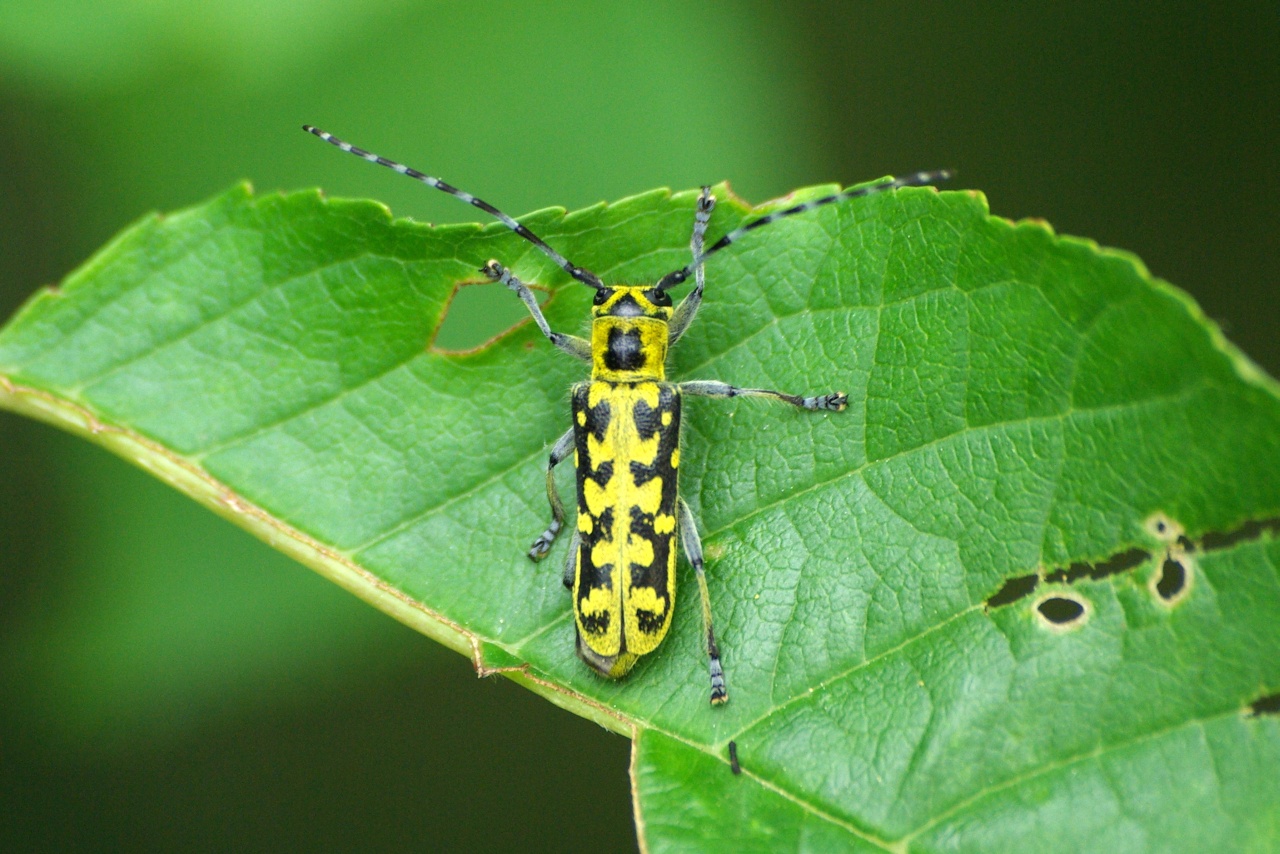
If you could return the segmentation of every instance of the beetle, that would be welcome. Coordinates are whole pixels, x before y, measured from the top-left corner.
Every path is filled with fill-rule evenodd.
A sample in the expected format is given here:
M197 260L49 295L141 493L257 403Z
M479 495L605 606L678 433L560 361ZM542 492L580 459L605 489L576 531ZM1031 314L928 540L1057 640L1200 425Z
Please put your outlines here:
M655 650L668 633L675 604L677 538L696 576L701 602L712 706L726 703L729 696L714 632L702 547L693 515L678 491L679 445L682 400L686 395L716 398L753 397L780 401L807 411L843 411L848 403L844 392L805 396L708 380L673 383L665 379L666 354L690 326L703 300L706 259L752 231L786 217L845 200L904 187L932 184L952 176L948 170L921 172L804 201L745 223L706 247L704 240L716 199L704 186L696 203L691 242L692 261L650 285L605 284L595 273L573 264L522 224L486 202L443 181L350 144L310 125L303 129L342 150L422 182L489 213L540 250L576 281L595 290L590 340L551 330L530 288L496 260L487 261L480 272L513 291L522 300L541 332L557 349L591 364L591 378L571 388L572 426L553 444L546 467L546 485L552 520L527 553L534 562L546 557L568 518L553 475L557 466L572 455L575 459L577 511L562 581L572 591L578 656L608 679L625 676L640 657ZM668 291L692 277L695 288L675 307Z

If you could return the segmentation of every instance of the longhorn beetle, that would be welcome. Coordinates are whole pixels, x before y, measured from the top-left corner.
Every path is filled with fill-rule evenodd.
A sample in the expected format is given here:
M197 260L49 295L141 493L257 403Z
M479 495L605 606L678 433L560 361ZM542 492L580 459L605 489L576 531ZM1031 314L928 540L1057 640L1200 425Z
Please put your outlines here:
M668 350L688 329L703 299L706 260L756 228L832 203L902 187L931 184L951 177L949 171L924 172L840 192L773 212L734 229L706 248L703 241L716 200L704 186L696 204L691 243L692 261L650 285L607 285L595 274L570 262L522 224L486 202L433 177L354 146L310 125L303 129L342 150L415 179L486 211L540 250L577 281L595 290L590 341L551 330L528 286L495 259L487 262L479 272L517 293L545 337L559 350L592 364L591 380L572 386L572 427L553 444L545 472L552 520L527 553L536 562L547 555L567 516L554 479L554 468L572 454L576 465L577 515L562 581L573 593L578 655L599 674L614 679L626 674L641 655L654 651L669 630L675 599L676 535L694 569L700 594L713 705L726 703L728 695L714 632L701 543L691 511L677 491L681 405L684 394L714 398L757 397L781 401L809 411L846 409L847 395L839 391L809 398L768 389L742 388L718 381L666 382L664 368ZM685 281L694 274L696 287L674 308L669 290Z

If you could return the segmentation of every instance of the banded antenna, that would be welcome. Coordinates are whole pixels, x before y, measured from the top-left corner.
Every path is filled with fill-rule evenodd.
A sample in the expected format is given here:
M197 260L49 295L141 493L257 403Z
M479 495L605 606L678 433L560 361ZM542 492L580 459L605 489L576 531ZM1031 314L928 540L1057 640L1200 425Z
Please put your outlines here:
M532 243L575 279L598 290L605 287L597 275L581 267L574 265L526 227L485 201L436 178L404 165L355 146L311 125L302 125L303 130L344 151L412 178L453 196L494 216L517 234Z
M749 232L781 219L826 205L852 198L870 195L903 187L927 185L950 179L954 173L949 170L938 170L917 173L871 185L847 190L771 213L750 222L726 234L705 250L694 257L688 265L664 276L655 287L661 291L679 285L704 264L708 257L735 242Z

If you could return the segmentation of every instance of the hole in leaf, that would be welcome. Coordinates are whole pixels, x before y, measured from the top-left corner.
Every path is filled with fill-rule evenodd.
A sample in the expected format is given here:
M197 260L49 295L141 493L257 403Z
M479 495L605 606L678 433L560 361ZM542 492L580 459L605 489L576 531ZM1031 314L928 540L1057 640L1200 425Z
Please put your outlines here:
M1255 717L1266 714L1273 715L1280 715L1280 693L1263 696L1250 705L1250 714Z
M991 609L1011 604L1031 594L1038 587L1039 579L1036 574L1008 579L1001 588L986 601L986 606Z
M1054 597L1042 601L1038 606L1039 612L1050 622L1060 625L1072 622L1080 618L1084 612L1084 606L1077 600L1060 597Z
M1162 565L1159 577L1156 581L1156 590L1159 596L1166 601L1171 601L1184 589L1186 582L1186 571L1182 564L1175 558L1171 556L1165 559Z
M1193 580L1194 562L1181 548L1174 546L1167 550L1157 571L1153 574L1148 583L1148 588L1164 605L1172 607L1187 596Z
M1063 595L1054 595L1046 597L1036 604L1035 609L1040 618L1052 629L1061 630L1075 628L1083 624L1088 610L1085 602L1077 598Z
M455 286L431 346L433 351L451 354L466 353L485 347L530 318L528 311L515 295L499 284L486 281L464 281ZM545 305L548 295L545 289L530 286L538 296L540 305Z
M1208 532L1201 538L1201 548L1206 551L1218 550L1228 548L1240 542L1260 539L1265 533L1280 534L1280 518L1272 518L1263 520L1247 522L1239 528L1230 532Z
M1066 570L1058 570L1045 576L1045 581L1053 583L1072 583L1084 577L1097 580L1133 569L1140 565L1150 557L1150 553L1141 549L1135 548L1117 554L1095 564L1079 563L1071 564Z

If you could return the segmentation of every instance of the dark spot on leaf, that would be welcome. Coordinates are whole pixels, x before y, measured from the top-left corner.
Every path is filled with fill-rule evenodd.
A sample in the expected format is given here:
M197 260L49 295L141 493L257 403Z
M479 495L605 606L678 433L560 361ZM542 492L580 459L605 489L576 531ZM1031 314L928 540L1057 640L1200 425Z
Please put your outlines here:
M1011 604L1031 594L1038 585L1039 579L1037 575L1033 574L1009 579L986 603L987 608L995 608Z
M1161 567L1161 574L1156 583L1156 589L1161 598L1169 602L1180 594L1186 585L1186 569L1177 558L1170 556L1165 559Z
M1082 603L1074 599L1062 597L1050 597L1040 603L1037 608L1041 615L1052 624L1059 625L1065 625L1075 622L1083 616L1085 609Z
M1257 717L1265 714L1270 715L1280 715L1280 693L1262 696L1249 706L1251 716Z
M728 744L729 757L731 770L734 775L741 775L741 767L738 758L736 742L731 740Z

